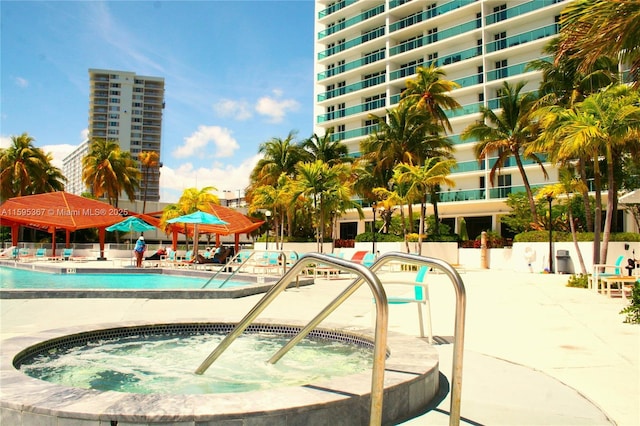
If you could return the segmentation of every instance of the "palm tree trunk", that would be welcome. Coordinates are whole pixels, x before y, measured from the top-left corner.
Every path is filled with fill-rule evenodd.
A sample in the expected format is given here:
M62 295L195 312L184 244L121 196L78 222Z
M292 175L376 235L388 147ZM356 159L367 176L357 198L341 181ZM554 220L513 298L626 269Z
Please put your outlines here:
M594 235L593 258L593 263L596 264L600 263L600 257L602 218L602 206L601 183L601 178L599 170L599 165L597 151L594 157L594 180L595 202Z
M514 157L519 171L523 180L523 184L527 195L531 212L532 218L532 223L537 223L538 219L537 214L536 205L527 175L524 169L519 153L514 151Z
M586 228L587 232L593 232L594 230L593 215L590 202L589 196L589 192L587 183L586 166L586 160L581 157L578 162L578 167L581 179L585 183L584 187L582 191L583 202L585 211L586 223Z
M400 210L402 227L403 233L403 237L405 244L405 246L407 253L410 253L410 248L407 236L407 225L405 220L404 207L405 206L401 206Z
M613 219L616 189L615 187L613 155L609 146L607 149L607 174L608 172L607 180L608 184L607 199L607 207L605 219L603 240L601 248L601 253L600 258L602 262L606 262L608 249L608 245L610 238L611 228Z
M585 275L587 274L586 268L582 254L579 245L577 238L577 232L576 232L574 220L572 212L571 203L571 199L569 196L567 207L571 232L574 245L578 258L582 274Z

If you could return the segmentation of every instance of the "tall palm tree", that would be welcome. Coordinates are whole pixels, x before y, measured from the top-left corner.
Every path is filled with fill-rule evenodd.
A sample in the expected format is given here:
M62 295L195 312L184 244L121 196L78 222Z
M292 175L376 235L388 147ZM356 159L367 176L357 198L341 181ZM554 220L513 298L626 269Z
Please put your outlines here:
M283 249L285 223L291 204L291 191L290 178L283 174L280 178L275 186L269 185L265 185L255 188L253 194L253 199L249 209L249 213L253 213L260 209L267 209L271 211L273 215L273 219L276 225L276 236L279 236L280 244L280 248ZM276 239L276 248L278 243Z
M90 189L93 196L99 198L105 196L110 204L117 206L119 197L123 190L132 202L135 197L135 190L139 187L140 173L138 166L129 153L121 150L117 141L97 138L91 141L88 154L83 159L83 181Z
M602 57L607 56L620 62L631 64L630 76L636 88L640 83L640 31L640 2L624 0L583 0L570 3L563 11L560 18L561 31L560 36L559 57L569 56L578 60L582 70L586 70Z
M548 106L557 106L567 108L572 108L578 103L583 101L585 97L600 90L617 81L617 64L607 57L600 57L587 69L581 69L582 61L571 54L559 55L559 38L555 38L545 46L544 53L554 56L553 62L543 59L535 60L528 64L526 68L542 71L542 80L538 91L539 99L535 108L534 118L543 116ZM586 164L590 160L584 156L562 160L555 157L555 151L547 146L544 150L548 156L548 160L567 166L574 164L582 179L586 184L587 180ZM582 185L582 198L585 211L587 230L592 232L594 228L592 210L587 185Z
M329 129L322 137L314 133L311 137L303 141L300 146L306 152L305 159L306 162L312 162L317 160L321 160L331 166L343 162L353 162L354 158L348 155L349 152L347 146L339 140L332 140L333 129Z
M144 214L146 210L146 207L149 179L151 171L156 169L160 165L159 158L159 154L155 151L141 151L138 157L142 167L143 171L143 182L144 186L143 197L143 208L142 213Z
M177 203L166 206L163 211L160 221L160 226L166 233L170 225L167 221L174 218L199 211L210 212L210 204L219 204L219 198L210 192L218 190L214 187L210 186L201 189L193 188L188 188L184 190ZM184 227L186 244L188 250L188 240L186 236L188 236L188 228L185 222Z
M573 109L559 108L549 108L547 114L542 117L541 124L544 129L540 139L549 142L554 140L557 144L557 158L574 158L578 155L587 154L593 163L594 176L595 209L594 232L594 264L606 259L614 206L617 194L614 176L616 153L630 145L637 145L640 129L640 94L625 85L618 85L589 96ZM607 207L602 244L600 244L601 215L603 186L601 178L600 165L603 156L607 169Z
M337 198L343 198L338 194L342 189L349 175L350 167L345 164L338 164L331 167L327 164L319 160L311 163L299 163L296 167L296 181L292 191L292 200L298 199L298 197L303 196L311 200L315 217L315 222L317 227L316 238L319 252L323 251L322 244L324 240L325 224L326 217L330 214L327 206L331 207Z
M407 191L409 197L420 202L421 206L419 233L419 253L421 253L422 236L424 232L426 210L425 206L426 202L426 196L432 186L437 185L443 185L454 186L455 182L448 177L456 163L454 159L444 159L433 157L426 160L423 165L415 165L404 163L397 164L395 171L398 183L410 185Z
M461 135L463 139L474 138L479 141L475 146L476 157L481 161L489 157L492 153L497 153L497 159L491 170L489 176L492 186L495 182L495 178L510 157L514 158L525 188L533 221L537 221L537 212L532 190L523 163L523 157L534 161L540 166L546 179L548 176L542 161L534 152L527 151L526 148L536 140L537 134L530 114L537 98L531 93L520 95L520 93L526 82L519 82L515 87L505 81L501 93L500 102L501 112L497 115L491 108L481 107L483 121L472 124L465 129Z
M538 194L538 198L545 199L549 196L559 199L561 195L565 197L570 228L574 244L582 274L586 275L587 271L577 238L577 233L574 219L571 199L573 194L582 192L583 187L586 187L585 183L576 175L571 167L562 167L559 172L559 182L555 184L543 187Z
M431 116L434 123L437 123L447 130L452 132L452 128L446 115L445 109L455 109L460 108L460 104L452 97L448 93L461 86L456 83L442 78L445 74L443 70L437 67L433 63L428 67L417 67L416 72L417 76L413 79L407 80L406 84L407 88L402 93L401 102L405 102L427 112Z
M34 146L35 139L25 132L19 136L11 136L11 146L5 149L0 149L0 198L3 199L46 192L63 190L66 179L60 170L51 164L52 158L51 154L44 153L40 148Z
M250 204L253 194L254 188L265 185L276 186L279 178L283 174L291 178L295 177L295 167L297 163L305 158L305 153L299 145L295 142L296 132L290 131L287 137L283 139L275 137L263 143L259 146L259 153L263 155L252 171L250 177L250 183L245 192L245 198ZM290 214L288 214L288 232L290 237L292 234L292 224L293 220Z

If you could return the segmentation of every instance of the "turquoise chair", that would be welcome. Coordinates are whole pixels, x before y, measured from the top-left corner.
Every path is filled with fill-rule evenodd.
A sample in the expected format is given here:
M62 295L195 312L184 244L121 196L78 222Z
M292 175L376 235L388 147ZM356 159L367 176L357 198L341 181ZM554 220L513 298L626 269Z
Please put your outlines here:
M35 255L35 259L38 260L46 260L46 249L44 248L38 248L36 251Z
M374 253L367 253L364 257L362 261L362 264L368 268L369 268L375 263L376 257Z
M388 296L387 299L388 304L404 304L415 303L418 310L418 317L420 333L420 337L425 337L425 332L424 327L426 319L428 334L428 342L433 345L433 336L431 318L430 298L429 295L428 285L425 281L426 276L429 268L426 266L421 266L418 271L414 280L414 297L402 297ZM424 316L422 306L424 306L426 313Z
M63 249L62 258L65 260L71 260L71 259L73 255L73 248L65 248Z

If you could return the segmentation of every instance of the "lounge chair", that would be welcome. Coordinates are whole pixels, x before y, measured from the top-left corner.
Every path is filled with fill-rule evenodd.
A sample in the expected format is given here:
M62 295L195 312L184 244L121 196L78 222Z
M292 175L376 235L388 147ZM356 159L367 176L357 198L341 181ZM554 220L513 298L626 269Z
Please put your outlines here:
M44 260L48 260L47 255L46 256L47 251L46 248L38 248L36 251L35 256L35 260L38 261Z
M590 288L593 288L594 285L597 290L599 290L602 278L606 278L613 277L622 275L622 264L624 260L624 256L620 254L613 265L607 264L593 264L593 274L589 277L588 282ZM607 270L612 272L606 272Z
M11 246L0 253L0 258L5 259L15 259L17 258L19 253L19 249L15 246Z

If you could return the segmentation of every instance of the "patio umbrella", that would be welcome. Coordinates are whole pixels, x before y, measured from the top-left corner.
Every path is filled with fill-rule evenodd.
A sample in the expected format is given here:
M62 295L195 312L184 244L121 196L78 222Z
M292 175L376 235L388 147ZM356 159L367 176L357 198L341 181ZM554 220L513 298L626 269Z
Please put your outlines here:
M124 220L104 229L111 232L115 231L128 232L142 232L151 230L155 229L155 226L151 225L139 218L134 216L129 216Z
M197 255L198 243L198 225L202 224L211 225L226 225L229 223L220 219L216 216L212 214L205 212L201 211L197 211L190 214L167 220L167 223L187 223L194 224L194 247L193 252L194 260Z
M155 229L156 227L135 216L129 216L124 220L106 228L105 229L110 232L117 231L125 232L129 233L134 232L140 232L149 231ZM128 243L129 245L131 242L131 238L130 236Z

